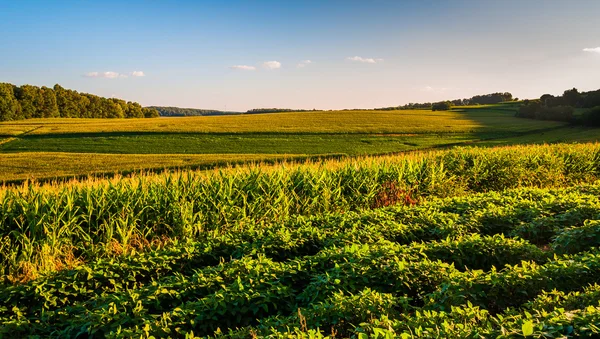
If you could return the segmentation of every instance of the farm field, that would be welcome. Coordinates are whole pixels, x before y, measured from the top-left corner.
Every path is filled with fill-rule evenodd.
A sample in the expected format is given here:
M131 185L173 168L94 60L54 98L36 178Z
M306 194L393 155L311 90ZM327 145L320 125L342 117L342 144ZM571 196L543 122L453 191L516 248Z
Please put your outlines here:
M132 338L167 337L211 337L234 338L260 337L345 338L381 337L423 338L456 337L594 337L600 334L600 236L600 144L559 144L494 148L456 148L402 156L369 157L291 164L243 167L203 172L187 171L39 185L28 184L0 189L0 266L3 278L0 288L0 336Z
M536 1L255 1L143 1L12 1L0 7L2 46L0 69L0 339L537 339L600 338L600 88L600 47L599 2Z
M563 123L514 118L514 106L505 105L468 107L453 111L404 110L400 111L336 111L172 118L112 120L108 119L34 119L0 123L0 181L8 182L29 179L47 179L97 174L127 173L138 170L158 170L162 168L204 168L249 162L304 158L313 156L355 156L385 154L445 147L468 144L483 146L553 142L583 142L599 140L597 130L568 126Z
M264 163L273 162L279 160L301 160L309 157L304 155L280 154L191 154L187 155L175 154L136 154L132 155L89 153L37 152L3 153L0 158L0 176L5 183L19 182L26 178L34 180L49 178L71 178L92 175L90 174L107 175L115 173L125 174L132 172L158 170L169 168L193 168L198 169L222 167L253 162Z

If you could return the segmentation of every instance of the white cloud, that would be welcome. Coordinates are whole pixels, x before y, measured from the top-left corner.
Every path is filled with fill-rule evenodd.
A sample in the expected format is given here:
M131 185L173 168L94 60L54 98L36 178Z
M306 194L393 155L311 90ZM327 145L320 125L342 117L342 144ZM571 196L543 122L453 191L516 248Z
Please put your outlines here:
M238 70L252 71L256 70L256 67L252 66L244 65L235 65L228 68Z
M297 64L298 69L299 68L302 68L310 64L312 64L312 61L310 60L304 60Z
M383 59L368 58L364 58L359 56L355 56L353 57L348 57L347 60L364 63L374 64L376 63L383 62Z
M145 75L143 71L133 71L131 74L131 76L136 77L144 77Z
M429 86L425 86L419 89L422 91L427 92L444 93L449 90L450 90L450 88L442 87L435 87Z
M110 79L121 78L127 78L127 75L116 72L108 71L106 72L89 72L83 75L86 77L95 78L106 78Z
M281 63L277 61L267 61L263 63L263 67L273 70L273 69L277 69L281 68Z
M600 54L600 47L595 47L597 48L584 48L583 51L586 52L596 53Z

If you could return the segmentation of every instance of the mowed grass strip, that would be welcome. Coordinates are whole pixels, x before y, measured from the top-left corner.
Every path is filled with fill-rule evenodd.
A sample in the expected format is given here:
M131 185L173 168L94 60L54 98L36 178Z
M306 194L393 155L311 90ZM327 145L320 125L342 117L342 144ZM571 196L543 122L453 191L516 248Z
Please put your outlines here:
M309 154L314 155L332 153L341 153L349 155L361 155L400 152L476 140L478 136L466 133L389 135L385 134L218 134L188 133L130 133L126 134L101 133L97 134L30 135L2 144L0 140L0 152L63 152L86 153L158 154Z
M565 127L549 130L534 132L518 136L502 137L492 140L487 140L479 142L473 145L482 146L494 146L505 145L528 144L556 143L589 142L595 142L600 141L600 129L578 126L565 126Z
M277 154L262 154L258 155L244 154L226 154L192 155L168 154L155 155L149 154L133 154L129 155L113 154L71 153L49 153L13 153L0 155L0 182L6 182L33 179L45 179L71 177L92 174L108 174L140 170L187 167L191 168L200 168L252 162L270 161L289 158L302 159L305 155Z
M562 123L514 118L512 114L501 111L483 111L479 109L472 115L469 110L457 111L434 112L425 110L375 111L329 111L222 116L187 117L183 118L127 119L42 119L0 123L0 135L14 135L39 127L30 133L31 135L129 132L196 133L368 133L436 133L494 131L525 131L548 128L563 125Z

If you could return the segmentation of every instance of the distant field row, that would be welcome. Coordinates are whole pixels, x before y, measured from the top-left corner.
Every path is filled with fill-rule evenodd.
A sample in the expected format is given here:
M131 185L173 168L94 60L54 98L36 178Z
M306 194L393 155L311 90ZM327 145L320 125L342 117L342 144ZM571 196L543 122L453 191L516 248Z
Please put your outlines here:
M208 168L216 166L223 166L242 163L271 161L279 159L299 159L306 158L306 155L286 154L205 154L184 155L178 154L135 154L131 155L111 154L79 153L29 153L17 153L1 154L0 159L0 183L29 179L46 179L70 177L92 174L109 174L143 170L173 168Z
M312 154L341 153L352 155L374 154L406 151L437 146L452 143L460 143L478 139L477 135L468 133L391 135L387 134L213 134L172 133L168 134L159 133L151 134L107 134L61 135L29 135L0 145L0 152L12 153L19 152L63 152L86 153L155 154Z
M378 111L338 111L174 118L140 119L44 119L0 123L0 182L22 180L30 178L45 179L103 173L127 172L143 169L186 168L202 168L247 162L305 158L311 156L345 155L350 156L383 154L448 147L458 145L489 146L520 144L568 142L594 142L600 138L600 130L569 126L563 123L515 118L513 110L506 105L500 107L482 106L451 111L435 112L424 110Z
M243 115L233 116L212 116L177 118L137 119L38 119L0 123L0 136L11 136L27 133L32 135L131 132L190 133L372 133L433 133L495 131L501 130L510 131L522 131L559 126L563 123L539 121L515 118L511 112L478 110L471 113L458 111L432 112L425 110L401 110L399 111L336 111Z

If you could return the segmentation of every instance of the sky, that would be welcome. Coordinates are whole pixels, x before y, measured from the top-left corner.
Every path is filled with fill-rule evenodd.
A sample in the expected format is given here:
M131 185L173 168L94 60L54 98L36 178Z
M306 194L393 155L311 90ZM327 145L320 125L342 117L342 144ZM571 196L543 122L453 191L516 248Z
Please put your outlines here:
M262 107L327 109L388 107L414 102L426 102L470 97L479 94L508 91L518 98L536 98L546 93L557 95L571 87L590 91L600 88L600 25L597 20L600 4L598 0L475 0L355 1L351 0L211 1L94 1L88 0L58 1L0 0L0 82L51 87L56 83L78 91L139 102L143 105L171 106L240 111Z

